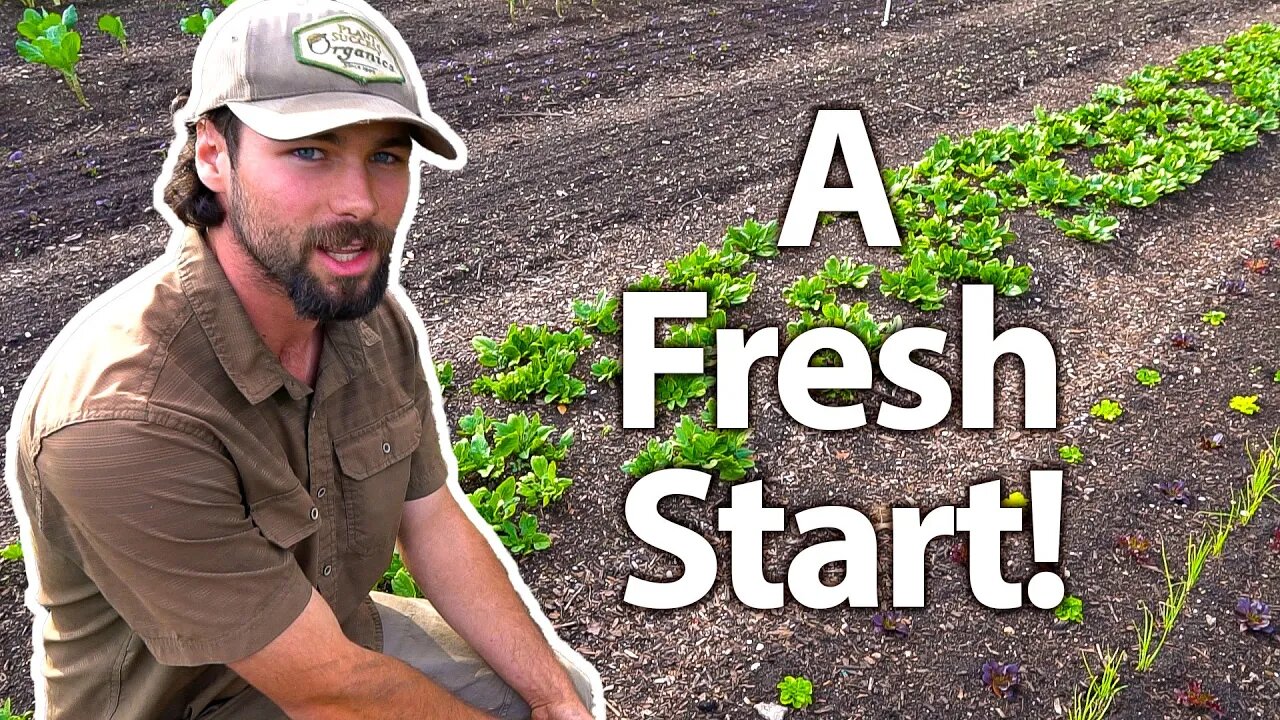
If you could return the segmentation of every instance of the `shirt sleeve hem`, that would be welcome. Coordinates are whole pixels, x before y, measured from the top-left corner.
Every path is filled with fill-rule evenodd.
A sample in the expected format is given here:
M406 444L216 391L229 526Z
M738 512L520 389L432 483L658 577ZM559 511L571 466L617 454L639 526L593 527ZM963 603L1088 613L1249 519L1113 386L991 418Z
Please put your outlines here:
M243 659L259 651L280 635L302 614L310 600L314 588L298 571L274 592L269 593L265 603L246 614L248 622L217 638L149 637L140 633L147 647L160 663L173 666L194 666L214 664L225 664Z

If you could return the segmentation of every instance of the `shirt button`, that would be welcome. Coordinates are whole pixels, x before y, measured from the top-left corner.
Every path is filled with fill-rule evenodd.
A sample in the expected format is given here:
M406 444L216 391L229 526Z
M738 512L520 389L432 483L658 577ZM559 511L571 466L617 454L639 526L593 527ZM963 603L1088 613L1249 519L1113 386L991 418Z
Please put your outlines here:
M332 571L332 565L325 565L322 570L322 574L327 577L327 576L331 575Z
M310 517L313 521L318 519L319 515L319 512L317 508L312 508L310 512Z
M389 442L384 442L382 447L384 454L389 454L391 451L391 446Z
M321 487L316 491L317 498L322 498L326 495L327 491L326 487Z

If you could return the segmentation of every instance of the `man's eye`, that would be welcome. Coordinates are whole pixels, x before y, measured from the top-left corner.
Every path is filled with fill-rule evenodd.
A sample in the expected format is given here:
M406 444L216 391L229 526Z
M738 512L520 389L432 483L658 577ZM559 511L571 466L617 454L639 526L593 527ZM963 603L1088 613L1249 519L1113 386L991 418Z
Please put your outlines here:
M302 160L317 160L322 158L323 154L318 148L310 147L303 148L293 149L292 154Z
M381 164L396 164L402 162L401 158L397 155L390 152L383 151L376 153L373 157L374 161Z

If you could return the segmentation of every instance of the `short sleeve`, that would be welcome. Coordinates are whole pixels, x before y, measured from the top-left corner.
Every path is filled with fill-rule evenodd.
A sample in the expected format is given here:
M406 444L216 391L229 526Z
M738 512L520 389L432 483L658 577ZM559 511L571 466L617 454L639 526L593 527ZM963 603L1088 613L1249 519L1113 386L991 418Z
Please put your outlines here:
M247 512L235 466L212 439L156 422L119 419L101 419L67 425L44 439L34 460L44 508L41 522L60 524L57 535L64 536L81 567L120 616L138 634L159 662L170 665L226 664L254 654L283 632L304 611L313 589L290 550L268 540Z

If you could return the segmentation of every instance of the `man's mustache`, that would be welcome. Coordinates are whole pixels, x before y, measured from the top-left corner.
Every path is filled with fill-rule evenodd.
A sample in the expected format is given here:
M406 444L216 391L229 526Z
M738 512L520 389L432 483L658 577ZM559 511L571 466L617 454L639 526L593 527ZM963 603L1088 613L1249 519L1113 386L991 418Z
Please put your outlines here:
M310 250L318 250L337 251L359 245L365 250L372 249L383 255L390 253L394 240L394 231L386 226L370 220L340 223L331 225L309 227L304 233L304 246Z

